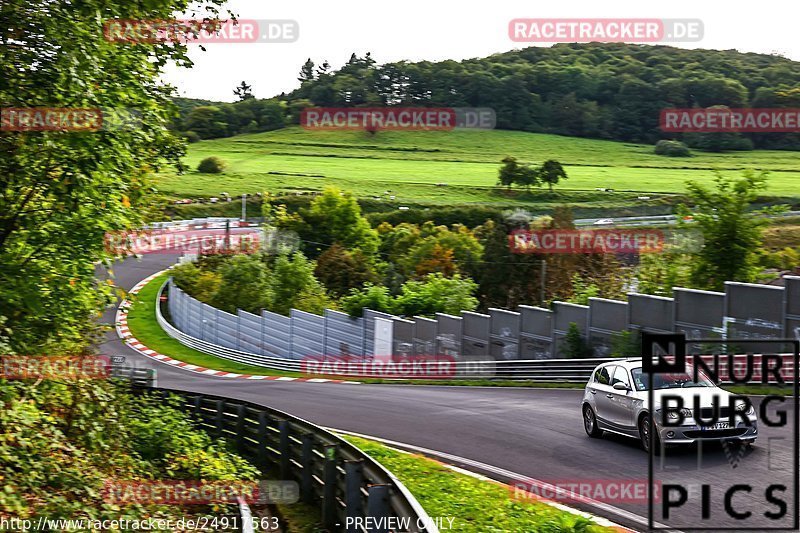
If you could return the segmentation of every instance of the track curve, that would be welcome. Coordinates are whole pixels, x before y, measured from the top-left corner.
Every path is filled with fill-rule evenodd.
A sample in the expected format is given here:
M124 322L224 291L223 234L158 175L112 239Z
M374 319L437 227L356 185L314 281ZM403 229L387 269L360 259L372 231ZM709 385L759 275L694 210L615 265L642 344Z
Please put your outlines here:
M239 398L283 410L320 425L378 437L458 456L550 483L587 480L647 480L648 457L634 440L611 436L592 440L584 433L580 411L581 390L395 385L358 385L235 380L195 374L146 358L122 343L112 327L99 349L106 355L123 355L143 367L157 368L159 386ZM680 450L668 455L668 464L680 466L680 472L655 469L655 479L698 485L709 482L715 486L747 482L758 487L784 475L791 462L791 427L762 429L758 445L733 467L721 446L710 446L702 454L702 465L697 469L697 450ZM114 274L117 284L127 289L149 275L173 264L179 255L155 254L138 259L130 258L115 265ZM597 509L590 505L577 506L637 530L646 530L647 503L614 501L610 504L625 511L618 514L612 509ZM701 522L699 497L690 492L690 500L679 512L696 519L693 527L742 527L741 523L726 514L716 489L712 489L712 518ZM763 492L736 495L736 507L759 513L774 508L764 502ZM115 309L108 308L102 320L113 325ZM790 514L795 495L786 494Z

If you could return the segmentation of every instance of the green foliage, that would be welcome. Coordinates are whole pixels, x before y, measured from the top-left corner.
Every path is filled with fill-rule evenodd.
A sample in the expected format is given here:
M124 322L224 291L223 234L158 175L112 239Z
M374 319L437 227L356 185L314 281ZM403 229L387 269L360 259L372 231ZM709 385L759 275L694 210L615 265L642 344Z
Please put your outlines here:
M184 131L183 137L190 143L195 143L200 141L201 139L199 135L195 132L190 130L185 132Z
M465 61L417 62L400 61L377 66L372 58L355 58L338 71L315 75L310 57L300 73L301 87L286 96L287 101L308 100L310 105L331 106L351 106L390 102L446 106L485 105L497 110L497 128L653 143L665 136L658 124L661 109L722 106L733 107L793 107L797 105L796 89L800 83L800 64L776 55L745 54L734 51L688 50L665 46L653 47L619 43L590 43L585 44L558 44L551 47L532 47ZM746 139L762 146L798 147L798 137L791 134L751 135Z
M541 182L547 184L551 192L553 190L553 186L558 184L559 182L568 178L567 174L562 165L558 161L550 159L544 162L538 170L538 177Z
M327 187L311 204L308 209L300 209L299 220L281 224L284 228L295 230L305 242L304 248L310 257L316 257L329 246L337 243L350 250L360 250L369 257L377 251L379 240L377 233L370 226L368 221L362 216L360 207L352 193L344 193L333 187Z
M288 315L292 308L312 313L321 314L326 307L334 307L334 302L328 298L324 288L314 275L314 263L310 261L299 251L290 256L282 255L277 257L269 277L269 284L272 294L271 300L267 306L268 310L281 314Z
M113 283L96 284L94 264L111 259L112 252L104 247L105 234L134 228L151 214L151 174L166 164L178 165L183 151L182 141L166 128L175 110L170 101L171 90L160 81L162 69L170 60L184 65L189 61L183 44L156 42L125 46L105 39L103 22L113 19L141 20L166 19L190 3L165 0L109 5L97 0L87 0L79 5L68 3L41 4L12 0L3 3L2 19L26 22L0 27L0 40L5 44L0 59L3 80L0 84L0 100L4 106L28 107L136 109L136 123L97 131L3 131L0 135L0 316L5 316L5 327L11 330L11 349L21 353L65 353L85 345L97 328L96 313L111 301ZM213 20L216 2L191 4Z
M373 283L377 281L377 275L368 258L359 250L350 252L338 244L334 244L318 258L314 272L317 279L335 296L341 297L353 289L368 283Z
M340 307L342 311L348 313L350 316L359 317L363 315L363 310L368 309L392 314L394 311L394 300L387 287L367 283L363 288L357 289L352 289L349 294L344 297L340 300Z
M209 303L214 306L230 313L236 313L237 308L253 313L259 313L261 309L266 308L276 297L272 289L274 283L267 265L254 255L241 254L232 257L219 267L220 282L219 287ZM196 297L196 292L192 289L191 294Z
M470 276L478 273L478 263L483 253L483 246L469 229L462 225L454 225L451 230L445 226L435 226L430 222L425 222L411 243L407 234L405 238L395 238L396 242L394 246L390 247L389 256L399 266L406 277L422 277L433 272L439 272L449 277L457 273ZM407 227L399 230L403 234L407 233ZM384 242L388 238L384 235Z
M692 155L690 150L687 145L682 142L674 140L661 140L656 143L654 150L654 153L658 155L662 155L670 157L689 157Z
M193 427L188 416L172 406L153 399L134 397L124 388L99 380L63 382L47 380L37 384L0 380L0 476L5 490L0 491L0 512L19 518L35 518L42 516L52 519L85 517L99 519L185 516L189 508L137 504L120 507L104 501L103 486L108 480L137 481L157 479L254 480L259 478L257 469L212 441L208 435ZM212 511L209 506L194 507L191 512Z
M767 176L765 172L757 174L748 170L740 179L727 178L717 173L714 189L692 182L688 183L689 197L694 205L691 211L695 224L702 234L703 246L692 265L691 280L695 287L713 290L723 290L725 281L751 282L755 280L758 270L758 251L763 241L763 228L767 221L754 215L764 212L776 212L780 209L750 211L751 205L762 191L767 188ZM680 216L687 216L689 208L683 207L679 211Z
M222 173L227 165L221 158L215 156L211 156L206 158L201 161L197 168L198 172L204 173L215 174Z
M600 296L601 289L597 284L585 281L577 272L573 277L572 281L573 289L573 295L567 300L568 302L583 305L589 305L589 299Z
M575 358L573 359L587 358L592 356L592 352L579 328L575 322L571 322L568 327L568 329L564 339L564 344L562 348L562 356L566 358Z
M636 291L643 294L669 297L673 296L673 287L692 287L691 275L692 271L693 259L691 255L680 253L671 253L667 249L664 253L647 253L639 255L639 264L636 270Z
M640 336L637 332L629 331L623 331L613 335L611 341L611 348L610 357L620 357L624 358L631 357L638 357L642 355L641 348L641 340Z
M401 294L397 296L394 304L395 312L408 316L432 316L436 313L458 314L462 311L474 311L478 305L478 300L473 296L478 286L473 280L456 275L451 278L446 278L438 273L428 274L422 281L409 281L402 286Z
M772 252L766 251L763 252L760 262L765 268L772 268L780 270L792 270L800 267L800 250L789 247L784 247L783 249Z

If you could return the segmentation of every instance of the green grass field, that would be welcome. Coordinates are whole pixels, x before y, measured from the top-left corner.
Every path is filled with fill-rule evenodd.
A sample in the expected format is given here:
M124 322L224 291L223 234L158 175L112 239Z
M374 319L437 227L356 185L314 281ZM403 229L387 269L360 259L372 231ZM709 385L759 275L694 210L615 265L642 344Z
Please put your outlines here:
M717 154L697 152L691 158L672 158L654 155L653 146L510 131L380 132L373 136L363 132L341 131L312 131L294 127L271 132L204 141L190 145L185 161L192 170L180 176L173 172L163 172L158 179L159 189L171 196L217 196L224 191L232 195L245 193L319 190L328 185L335 185L365 198L396 196L396 202L431 204L473 203L490 204L529 203L546 201L545 190L526 195L518 192L510 194L495 187L500 160L509 154L528 163L540 163L547 159L557 159L565 166L570 179L557 189L569 195L575 190L593 190L598 187L615 189L616 193L606 193L608 202L635 200L636 193L619 195L622 191L668 194L685 192L685 181L711 182L714 169L733 176L745 169L770 171L770 194L789 197L800 196L800 158L792 151L758 151ZM230 166L222 175L201 174L194 170L202 159L212 155L222 157Z

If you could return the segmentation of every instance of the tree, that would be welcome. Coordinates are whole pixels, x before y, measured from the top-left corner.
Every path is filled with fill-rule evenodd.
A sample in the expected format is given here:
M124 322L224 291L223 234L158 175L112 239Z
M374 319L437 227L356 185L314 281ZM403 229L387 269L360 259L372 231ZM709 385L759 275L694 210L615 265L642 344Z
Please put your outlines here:
M557 184L562 180L567 179L567 175L561 164L555 160L548 160L543 163L538 172L538 177L541 182L548 184L550 190L552 193L553 186Z
M224 137L229 134L229 127L228 122L229 118L221 106L200 106L192 109L189 113L185 121L185 128L197 133L201 139L206 139Z
M531 186L536 186L540 185L540 174L539 170L527 165L520 168L515 181L516 184L524 187L529 191Z
M308 208L300 210L301 224L287 228L296 230L306 242L305 250L314 258L330 245L338 243L348 250L361 250L367 258L373 256L377 250L379 242L379 238L376 231L372 229L367 219L362 216L360 207L354 196L350 193L344 193L334 187L327 187L320 196L316 197Z
M423 316L432 316L438 313L458 314L462 311L472 311L477 308L478 300L473 296L478 286L473 280L456 275L452 278L447 278L439 273L428 274L422 281L410 281L405 283L402 288L401 293L395 300L395 312L408 316L416 315Z
M268 280L272 279L268 267L256 256L243 254L234 256L220 266L220 282L219 287L213 298L213 306L230 313L236 313L237 308L253 313L259 313L261 309L266 308L275 297L272 291L271 284Z
M315 74L314 69L315 65L311 58L308 58L301 68L300 73L298 79L301 83L313 81L315 78Z
M238 97L240 101L248 100L249 99L253 99L254 97L251 91L252 86L247 84L244 80L233 91L234 95Z
M396 255L391 255L395 263L401 266L403 273L408 277L414 276L420 278L432 272L440 272L447 277L451 277L455 274L460 273L469 276L477 274L479 261L483 252L483 247L473 233L466 227L462 225L454 225L452 230L444 226L436 226L431 222L427 222L421 227L420 238L405 253L399 254L397 250L392 250Z
M692 264L691 278L694 286L711 290L723 290L725 281L752 282L758 272L758 250L761 246L763 238L762 233L767 220L756 215L780 211L780 207L750 211L751 205L767 187L767 172L757 173L746 171L740 179L725 178L717 172L713 189L694 182L687 182L689 200L695 205L690 211L696 226L702 234L703 244L697 257ZM685 206L681 206L678 213L681 218L689 214L690 210Z
M368 309L381 312L390 313L394 313L394 301L387 287L367 283L364 287L351 289L348 295L347 295L340 300L340 306L343 311L354 317L362 317L364 309Z
M588 358L592 356L591 349L587 344L583 335L575 322L570 322L564 340L564 344L562 348L563 357L574 359Z
M199 164L197 170L201 173L206 173L217 174L223 172L227 165L221 158L215 156L211 156L203 159Z
M10 352L60 354L81 350L97 330L96 314L112 301L114 294L114 278L98 283L95 277L95 264L109 263L115 251L106 248L106 234L137 227L154 212L150 205L152 171L171 163L182 169L183 142L166 127L176 115L170 91L160 80L164 65L172 61L184 66L189 63L184 44L155 42L128 46L109 42L103 34L103 20L169 19L181 3L166 0L114 4L93 0L77 3L43 3L8 0L2 4L2 19L25 22L0 26L2 81L0 85L0 101L4 107L139 109L135 127L108 128L95 131L0 131L0 344L6 341Z
M509 188L518 181L518 177L521 167L515 157L507 156L502 160L503 166L499 169L498 176L498 184Z
M377 281L377 276L371 263L360 250L352 252L335 243L318 257L314 272L316 277L333 295L342 297L352 289L360 287L367 283L373 283Z
M658 155L662 155L670 157L690 157L692 154L688 147L682 142L674 140L661 140L656 143L654 150L654 153Z
M269 281L271 299L267 307L271 311L288 315L293 308L309 312L320 313L326 307L332 307L333 303L327 296L324 288L314 275L314 263L310 261L300 252L296 252L290 256L285 254L277 257L273 266Z

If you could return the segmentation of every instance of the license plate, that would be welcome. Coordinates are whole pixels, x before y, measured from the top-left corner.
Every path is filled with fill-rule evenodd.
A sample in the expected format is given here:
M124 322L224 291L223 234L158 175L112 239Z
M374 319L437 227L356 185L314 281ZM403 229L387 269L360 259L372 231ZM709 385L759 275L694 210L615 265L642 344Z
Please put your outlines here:
M719 422L709 426L701 426L701 430L716 430L729 429L729 422Z

